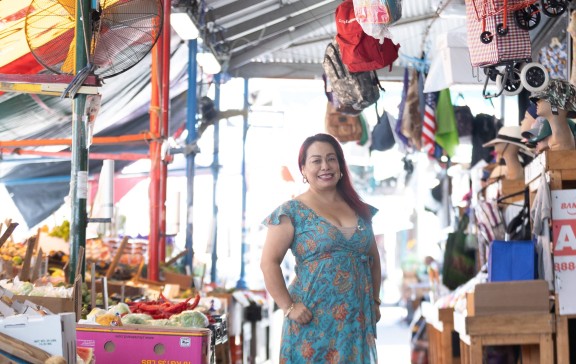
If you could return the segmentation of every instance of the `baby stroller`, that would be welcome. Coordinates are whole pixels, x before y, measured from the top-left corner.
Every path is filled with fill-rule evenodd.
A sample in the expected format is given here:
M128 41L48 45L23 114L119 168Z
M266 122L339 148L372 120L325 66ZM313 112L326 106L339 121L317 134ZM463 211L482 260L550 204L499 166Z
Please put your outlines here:
M472 66L482 67L486 76L483 92L485 98L496 97L502 94L509 96L517 95L525 88L532 93L545 89L548 84L549 77L545 67L536 62L532 62L529 30L534 29L540 21L540 10L535 0L466 0L467 20L467 35ZM567 9L566 0L541 0L543 11L547 16L558 16ZM497 93L492 95L485 93L489 79L496 82Z

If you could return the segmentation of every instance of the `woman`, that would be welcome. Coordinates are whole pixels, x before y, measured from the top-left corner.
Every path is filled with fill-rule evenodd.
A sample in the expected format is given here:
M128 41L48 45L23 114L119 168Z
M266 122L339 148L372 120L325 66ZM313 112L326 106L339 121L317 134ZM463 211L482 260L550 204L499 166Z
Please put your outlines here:
M278 207L264 222L268 229L261 260L261 267L267 289L285 315L279 363L377 363L375 339L376 333L376 322L380 319L379 296L381 273L380 261L371 223L372 217L378 210L363 202L353 189L341 146L335 138L327 134L318 134L306 139L300 149L298 160L304 183L309 183L309 190ZM280 265L289 248L296 258L295 280L286 288Z

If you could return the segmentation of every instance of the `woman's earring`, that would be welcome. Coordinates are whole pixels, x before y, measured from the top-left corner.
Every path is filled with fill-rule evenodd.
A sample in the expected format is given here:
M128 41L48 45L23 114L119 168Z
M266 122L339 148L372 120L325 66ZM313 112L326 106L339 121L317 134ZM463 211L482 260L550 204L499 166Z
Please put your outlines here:
M343 178L343 172L341 172L340 180L341 179Z
M303 175L303 183L306 183L304 184L308 183L308 181L305 175Z

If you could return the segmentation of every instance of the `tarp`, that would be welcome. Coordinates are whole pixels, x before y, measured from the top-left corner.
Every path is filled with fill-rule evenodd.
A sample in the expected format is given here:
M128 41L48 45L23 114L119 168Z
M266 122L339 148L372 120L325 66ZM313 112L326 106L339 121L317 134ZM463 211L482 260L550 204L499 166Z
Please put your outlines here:
M4 183L18 209L29 227L35 226L60 207L69 192L71 165L70 161L48 158L28 162L26 157L3 155L0 161L0 183ZM150 53L138 64L126 72L106 80L100 91L102 98L102 105L95 123L94 136L116 136L136 134L149 130L149 112L151 93L150 73L151 65ZM6 93L0 95L0 141L36 139L70 138L72 130L72 115L71 100L42 95ZM12 1L1 1L0 6L0 17L3 23L0 32L0 74L26 74L49 73L37 62L29 51L24 32L24 18L30 2ZM177 37L173 37L171 61L170 111L171 119L169 134L173 134L186 121L186 101L188 49ZM90 153L148 153L149 146L145 142L116 145L91 145ZM102 165L102 160L90 160L88 170L90 175L98 174ZM33 149L45 151L70 151L65 146L55 147L39 147ZM132 161L116 161L114 169L118 172Z

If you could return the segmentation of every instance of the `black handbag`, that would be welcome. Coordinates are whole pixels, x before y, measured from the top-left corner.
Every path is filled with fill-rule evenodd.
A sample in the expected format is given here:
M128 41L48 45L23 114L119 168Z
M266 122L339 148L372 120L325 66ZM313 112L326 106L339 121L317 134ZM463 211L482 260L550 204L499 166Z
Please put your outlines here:
M372 139L370 149L371 150L385 151L391 149L395 144L395 140L393 132L388 115L385 110L382 115L378 118L378 122L373 129L371 135Z

